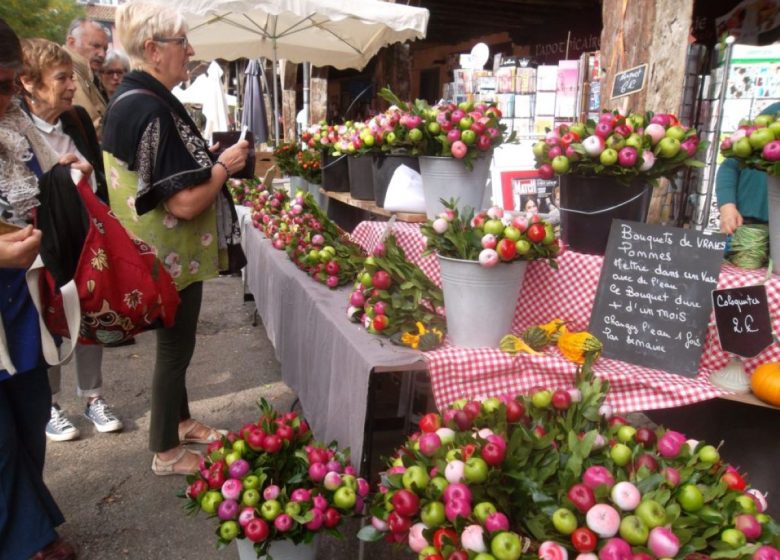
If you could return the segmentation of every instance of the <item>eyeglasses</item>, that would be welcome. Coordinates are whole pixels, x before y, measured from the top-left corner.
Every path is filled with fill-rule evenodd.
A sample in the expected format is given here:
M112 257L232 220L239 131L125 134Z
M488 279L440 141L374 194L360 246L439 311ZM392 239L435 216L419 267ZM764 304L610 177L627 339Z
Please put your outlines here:
M0 95L12 95L17 93L18 89L17 84L15 80L4 80L0 82Z
M120 69L115 69L113 70L103 70L102 73L104 75L111 76L120 77L124 75L125 71Z
M180 44L183 49L187 50L189 46L189 42L187 36L183 36L169 37L157 38L153 39L157 42L168 43L176 43Z

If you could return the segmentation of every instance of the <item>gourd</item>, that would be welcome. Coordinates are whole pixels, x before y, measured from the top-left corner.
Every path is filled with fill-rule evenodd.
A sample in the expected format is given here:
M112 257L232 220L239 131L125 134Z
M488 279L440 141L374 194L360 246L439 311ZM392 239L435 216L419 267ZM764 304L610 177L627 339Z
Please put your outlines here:
M564 326L560 330L557 341L557 345L564 358L578 364L583 364L588 356L598 357L603 347L601 342L594 336L587 331L573 332L569 332Z
M775 406L780 406L780 362L770 362L758 366L753 372L751 378L751 387L755 395L760 399Z

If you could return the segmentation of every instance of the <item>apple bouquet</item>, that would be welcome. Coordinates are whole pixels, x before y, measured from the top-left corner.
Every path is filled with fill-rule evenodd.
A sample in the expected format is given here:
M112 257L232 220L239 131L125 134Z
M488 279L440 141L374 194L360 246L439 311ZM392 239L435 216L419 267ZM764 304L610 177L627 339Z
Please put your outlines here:
M462 216L455 205L455 201L441 201L446 209L436 218L428 221L420 228L426 239L426 252L464 260L476 260L484 267L492 267L501 262L511 262L517 260L527 260L546 259L552 268L556 267L555 258L561 253L561 247L555 236L552 225L544 221L537 215L529 219L522 215L513 216L498 207L493 207L474 216L470 210Z
M260 194L266 189L260 178L255 177L251 179L230 179L228 182L228 188L235 204L245 206L252 207L259 198Z
M309 183L321 184L321 155L319 151L307 149L298 151L295 156L295 167L294 174L301 177Z
M737 159L741 166L758 169L775 176L780 176L780 119L780 112L776 115L758 115L753 122L748 121L741 123L738 130L722 141L720 145L720 153L725 157L732 157Z
M353 322L361 323L370 333L391 336L407 331L416 331L418 322L424 324L426 329L436 329L443 334L445 327L445 320L440 311L443 306L443 293L418 267L407 260L404 251L397 243L394 236L390 235L374 250L372 255L365 258L362 271L358 273L349 301L348 316Z
M463 160L465 165L471 170L475 158L488 157L492 150L503 143L514 141L514 133L506 137L506 125L501 122L502 115L496 104L464 102L457 104L444 102L432 107L424 100L417 99L413 104L404 103L389 88L383 88L378 94L401 111L405 115L409 135L414 134L415 138L411 138L418 155L452 157Z
M383 539L408 546L422 560L515 560L522 559L563 560L575 556L580 560L651 560L655 558L749 558L761 560L780 559L780 527L764 511L767 502L761 493L749 488L742 474L723 462L716 447L663 428L634 427L603 403L607 384L589 375L590 361L586 361L575 387L536 388L528 395L493 397L480 401L460 401L441 415L432 412L421 419L420 427L392 457L371 507L372 521L358 536L369 541Z
M706 148L706 142L700 141L696 130L682 125L673 114L633 113L625 117L617 111L604 111L597 121L578 122L568 125L561 125L546 134L545 139L536 143L532 149L541 178L550 179L556 175L613 176L624 182L629 183L638 178L654 181L661 177L670 177L684 167L703 167L703 163L696 158Z
M263 399L260 418L243 426L238 433L232 432L220 441L210 443L197 473L188 477L188 484L183 494L187 501L186 508L193 515L201 511L217 519L217 547L225 546L238 537L253 542L258 556L265 554L271 541L289 540L297 544L310 542L317 533L337 535L342 518L359 514L370 487L364 479L358 478L349 460L348 452L337 449L335 444L326 445L312 441L312 434L306 421L293 412L280 415Z

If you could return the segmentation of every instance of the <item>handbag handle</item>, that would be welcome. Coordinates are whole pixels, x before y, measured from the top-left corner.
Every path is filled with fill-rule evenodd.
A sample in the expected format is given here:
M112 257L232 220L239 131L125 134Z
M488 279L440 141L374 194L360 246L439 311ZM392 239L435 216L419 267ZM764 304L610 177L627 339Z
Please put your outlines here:
M67 321L69 337L71 341L70 348L62 358L59 354L57 346L43 319L44 311L40 296L40 279L42 271L45 267L39 254L26 273L26 280L31 298L38 312L39 325L40 329L43 354L46 361L51 366L60 365L68 362L78 342L81 319L81 311L78 291L75 280L71 280L60 288L65 316Z

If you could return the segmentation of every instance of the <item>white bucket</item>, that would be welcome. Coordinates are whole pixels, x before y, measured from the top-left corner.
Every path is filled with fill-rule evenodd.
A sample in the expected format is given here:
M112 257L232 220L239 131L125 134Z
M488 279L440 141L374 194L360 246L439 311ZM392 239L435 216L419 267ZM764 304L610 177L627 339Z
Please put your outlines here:
M289 541L284 540L272 541L268 549L268 554L275 560L315 560L316 558L319 539L319 535L316 535L310 544L303 544L296 545ZM254 549L254 543L247 539L236 539L239 555L239 560L265 560L269 557L265 555L260 557L256 556Z
M323 211L327 211L327 207L328 197L321 193L320 190L321 185L306 181L307 191L311 194L317 204Z
M510 333L518 297L528 263L527 261L515 261L511 263L500 263L490 268L484 267L476 261L459 260L437 255L439 260L447 323L447 331L452 343L464 347L497 347L501 338Z
M481 209L492 156L488 154L473 160L473 170L469 170L461 160L449 157L420 156L419 161L425 199L427 217L433 219L444 209L439 199L447 200L454 198L458 199L456 207L462 212L468 207L472 208L476 214Z
M772 260L772 272L776 274L780 274L780 177L767 175L768 216L769 220L769 238L770 256Z
M308 184L303 177L290 175L290 190L291 196L295 195L296 191L300 190L305 192L308 191Z

